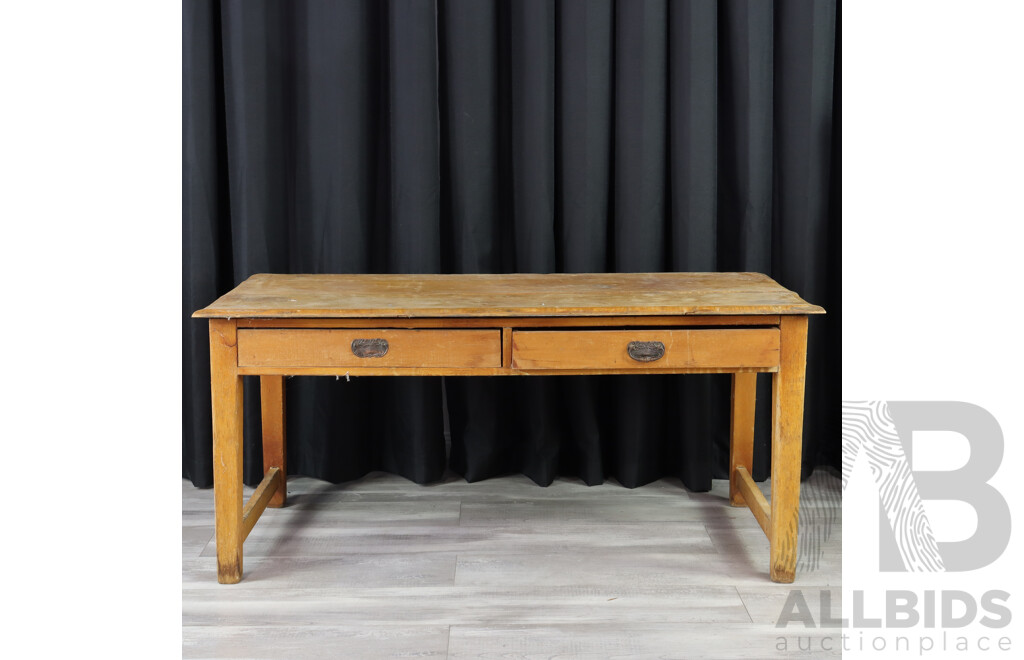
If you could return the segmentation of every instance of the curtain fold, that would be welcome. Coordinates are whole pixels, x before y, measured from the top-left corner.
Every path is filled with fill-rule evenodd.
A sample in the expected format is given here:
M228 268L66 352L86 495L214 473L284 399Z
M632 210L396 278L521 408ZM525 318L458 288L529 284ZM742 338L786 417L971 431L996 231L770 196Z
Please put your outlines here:
M831 0L517 0L186 1L183 15L183 474L199 487L212 484L207 330L189 315L255 272L336 272L456 273L752 270L767 273L830 313L811 322L803 466L838 465L839 245L837 7ZM564 475L595 485L611 477L630 487L671 475L698 491L726 474L729 376L592 377L452 378L439 378L292 378L287 381L289 464L293 472L339 482L381 469L423 483L441 478L447 466L471 481L521 472L543 486ZM252 485L261 478L258 381L246 377L245 480ZM754 478L768 476L770 378L760 377ZM444 398L451 432L451 455L445 455Z

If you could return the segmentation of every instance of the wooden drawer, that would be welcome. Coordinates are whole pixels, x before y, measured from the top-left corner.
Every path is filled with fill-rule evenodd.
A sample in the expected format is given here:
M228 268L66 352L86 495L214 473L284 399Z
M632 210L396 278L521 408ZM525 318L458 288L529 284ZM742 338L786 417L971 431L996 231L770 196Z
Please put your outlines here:
M238 348L238 367L303 367L472 368L501 367L501 330L495 329L451 330L409 329L239 329L237 334Z
M660 329L644 330L514 331L512 343L512 367L519 369L602 369L741 368L773 368L779 365L780 334L777 328L757 329Z

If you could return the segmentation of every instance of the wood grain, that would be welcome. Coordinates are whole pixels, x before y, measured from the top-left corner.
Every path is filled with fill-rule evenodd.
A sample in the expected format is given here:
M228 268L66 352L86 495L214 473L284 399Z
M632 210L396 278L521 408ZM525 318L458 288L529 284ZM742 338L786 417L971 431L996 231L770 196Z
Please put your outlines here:
M287 478L286 417L284 391L284 376L264 375L260 376L262 443L264 475L272 468L279 468L281 475L281 487L275 491L267 506L273 508L281 508L286 504Z
M802 461L802 432L808 320L806 316L784 317L780 325L781 339L781 362L779 372L773 375L773 410L771 492L770 575L772 582L793 583L796 568L800 481Z
M745 466L740 465L735 469L733 476L746 504L749 508L765 534L770 538L772 530L768 502L759 489Z
M824 311L758 273L636 273L624 274L396 275L255 275L194 316L210 319L216 497L216 548L219 582L239 582L242 572L242 543L266 508L284 505L287 474L283 377L287 375L362 376L407 376L733 373L730 442L730 503L748 505L771 540L771 578L792 582L795 569L807 315ZM261 376L261 387L265 481L242 511L242 375ZM773 372L773 458L771 511L749 475L752 459L756 372ZM266 554L256 534L256 552Z
M372 317L483 317L554 316L810 314L824 313L820 307L808 303L767 276L759 273L617 273L613 274L387 275L314 275L256 274L193 316L200 318L314 317L343 318Z
M355 367L375 369L382 368L501 368L501 338L499 329L454 330L411 329L407 330L363 329L356 330L274 329L245 329L238 332L238 361L240 367ZM353 353L352 342L358 339L374 339L379 338L388 341L388 351L381 357L359 357Z
M248 536L254 526L266 508L272 496L282 485L281 473L279 468L273 467L265 474L263 479L249 499L243 510L242 529L242 536L243 542Z
M237 368L240 375L332 376L337 377L381 376L481 376L562 375L622 375L639 373L635 367L557 369L548 367L536 368L508 368L502 367L482 368L432 367L428 368L406 367L288 367L245 366ZM778 366L756 367L680 367L662 368L648 363L642 373L649 374L729 374L739 372L773 373L778 370Z
M557 317L515 317L514 325L518 328L637 326L778 326L780 315L765 315L645 316ZM472 318L444 317L438 318L241 318L237 320L239 328L483 328L508 326L507 317L476 317Z
M513 332L512 364L515 369L582 369L605 368L643 370L654 368L765 368L777 366L779 361L779 334L776 329L680 330L607 330L539 331L529 330ZM665 346L664 356L652 362L639 362L627 353L631 341L660 342Z
M745 501L738 485L735 474L737 466L745 466L748 471L752 470L756 396L756 374L748 373L735 373L732 377L730 427L730 504L734 506L743 506Z
M504 368L511 368L512 362L512 348L513 328L509 327L504 327L502 330L502 359L501 366Z
M237 372L237 337L235 321L212 318L209 323L211 370L215 504L215 521L217 545L218 582L228 584L240 582L243 566L242 497L243 417L243 381Z

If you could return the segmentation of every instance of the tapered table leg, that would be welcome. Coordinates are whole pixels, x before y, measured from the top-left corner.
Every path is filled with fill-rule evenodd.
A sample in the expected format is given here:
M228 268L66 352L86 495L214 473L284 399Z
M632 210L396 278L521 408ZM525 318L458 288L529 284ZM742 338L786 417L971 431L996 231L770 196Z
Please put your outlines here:
M279 468L281 476L280 485L266 506L275 508L284 507L286 500L287 463L286 448L284 376L260 376L261 396L263 460L264 475L273 467Z
M209 328L210 340L213 433L215 525L219 583L236 583L240 581L243 569L242 494L243 424L243 388L242 379L237 372L236 322L228 319L211 319Z
M770 546L770 579L775 582L789 583L794 581L797 556L797 535L799 515L799 496L802 454L802 429L808 318L804 316L782 316L780 322L781 344L780 369L773 376L772 442Z
M743 466L753 475L754 418L756 397L756 373L733 373L732 380L730 439L730 503L734 506L744 506L746 503L737 483L736 470L737 466Z

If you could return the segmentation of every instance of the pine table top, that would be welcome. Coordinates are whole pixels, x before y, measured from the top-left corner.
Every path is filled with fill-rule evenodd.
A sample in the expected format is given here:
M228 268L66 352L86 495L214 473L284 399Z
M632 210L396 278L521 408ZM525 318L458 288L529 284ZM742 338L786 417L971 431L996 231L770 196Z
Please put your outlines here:
M412 275L408 274L255 274L205 308L193 313L194 318L387 318L698 315L738 315L821 314L825 310L807 302L762 273L722 273L493 274Z

